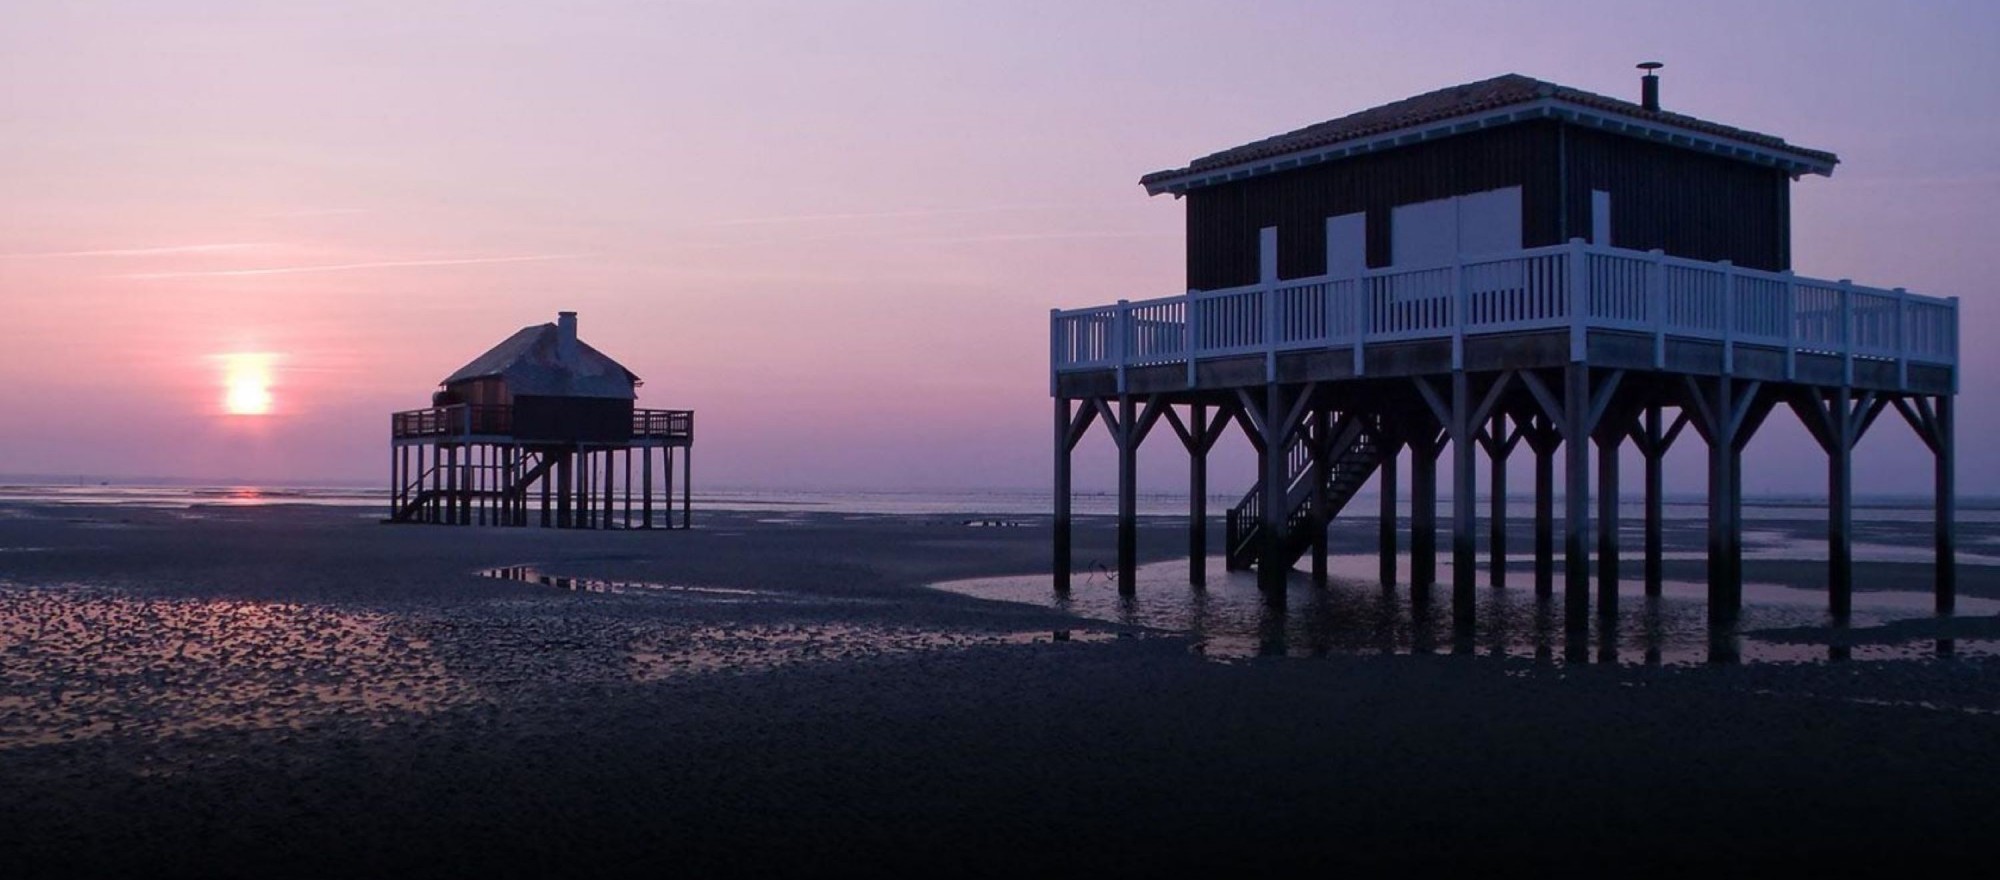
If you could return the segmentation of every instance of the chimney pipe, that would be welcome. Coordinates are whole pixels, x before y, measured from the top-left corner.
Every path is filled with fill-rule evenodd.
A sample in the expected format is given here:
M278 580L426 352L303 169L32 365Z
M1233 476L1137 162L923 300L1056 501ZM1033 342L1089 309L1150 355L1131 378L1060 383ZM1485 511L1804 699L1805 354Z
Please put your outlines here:
M1661 62L1649 61L1638 64L1636 68L1646 71L1642 77L1642 107L1646 110L1656 112L1660 111L1659 78L1656 71L1664 66Z
M559 311L557 326L558 330L557 353L559 361L566 365L573 365L576 359L578 335L577 330L577 313L573 311Z

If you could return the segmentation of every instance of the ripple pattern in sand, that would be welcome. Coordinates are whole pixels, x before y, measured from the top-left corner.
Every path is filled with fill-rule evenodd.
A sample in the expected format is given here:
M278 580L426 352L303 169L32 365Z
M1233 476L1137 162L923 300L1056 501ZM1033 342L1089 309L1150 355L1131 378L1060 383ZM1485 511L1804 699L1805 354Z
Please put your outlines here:
M218 729L271 729L342 720L369 720L399 713L432 711L461 701L465 695L425 642L385 614L320 606L247 601L147 598L82 586L30 587L0 583L0 749L117 734L166 736Z

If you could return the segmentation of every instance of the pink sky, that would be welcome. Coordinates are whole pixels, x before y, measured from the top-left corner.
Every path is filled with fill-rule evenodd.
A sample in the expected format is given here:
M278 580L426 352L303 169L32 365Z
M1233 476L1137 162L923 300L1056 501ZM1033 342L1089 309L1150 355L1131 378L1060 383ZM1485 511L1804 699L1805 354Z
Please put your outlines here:
M436 380L519 327L577 309L583 337L646 377L640 405L698 410L698 478L705 486L942 488L1046 486L1048 470L1047 309L1173 293L1181 284L1180 203L1144 197L1136 178L1218 149L1425 90L1513 71L1616 95L1636 94L1635 61L1661 58L1668 107L1840 153L1837 174L1794 187L1795 263L1800 273L1964 297L1965 377L1960 401L1961 493L2000 493L1995 347L1984 343L2000 322L1987 288L2000 204L2000 15L1987 4L1566 4L1104 3L374 3L306 4L8 4L0 18L0 282L0 473L264 481L385 480L387 413L425 404ZM1819 492L1824 460L1787 415L1749 450L1748 492ZM1928 492L1928 462L1905 427L1887 419L1861 447L1861 492ZM221 415L225 353L272 354L274 415ZM1146 452L1147 489L1179 489L1184 458L1165 441ZM1087 440L1080 487L1108 485L1109 442ZM1693 446L1674 458L1675 482L1700 486ZM1218 479L1250 478L1238 447Z

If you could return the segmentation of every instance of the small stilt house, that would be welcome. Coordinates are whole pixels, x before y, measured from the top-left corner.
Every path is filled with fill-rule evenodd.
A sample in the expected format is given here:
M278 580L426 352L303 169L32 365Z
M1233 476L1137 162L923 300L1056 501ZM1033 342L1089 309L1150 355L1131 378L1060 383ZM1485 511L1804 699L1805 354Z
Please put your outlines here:
M557 322L526 326L442 380L429 408L395 413L392 418L391 521L526 526L535 507L540 525L570 528L653 528L656 496L661 501L662 525L672 526L675 458L681 467L681 526L690 524L692 411L636 409L639 376L578 338L576 312L560 312Z

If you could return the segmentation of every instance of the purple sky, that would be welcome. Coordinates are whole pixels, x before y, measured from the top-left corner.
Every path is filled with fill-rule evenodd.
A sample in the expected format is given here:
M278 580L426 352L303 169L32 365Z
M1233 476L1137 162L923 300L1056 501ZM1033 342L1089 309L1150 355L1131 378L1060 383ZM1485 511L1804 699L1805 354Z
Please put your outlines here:
M1613 95L1637 95L1635 61L1662 59L1667 107L1840 153L1837 174L1794 187L1795 267L1802 273L1965 298L1960 492L2000 494L2000 436L1988 259L2000 216L2000 14L1992 4L1686 3L731 3L178 3L10 4L0 11L0 256L0 473L142 475L229 480L384 480L387 412L424 405L437 379L519 327L578 309L583 336L647 377L640 404L699 410L699 480L710 486L942 488L1046 486L1048 470L1047 309L1169 294L1181 286L1180 203L1144 197L1136 178L1201 154L1430 89L1513 71ZM1749 451L1748 492L1819 492L1824 460L1789 416L1778 415ZM1905 426L1886 418L1860 448L1860 492L1928 492L1928 460ZM269 363L273 415L224 415L227 364ZM1146 489L1177 490L1185 459L1165 439L1145 450ZM1086 440L1080 488L1108 485L1109 441ZM1676 484L1700 486L1698 443L1672 457ZM1251 473L1233 439L1217 487Z

